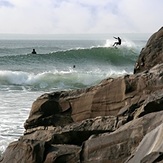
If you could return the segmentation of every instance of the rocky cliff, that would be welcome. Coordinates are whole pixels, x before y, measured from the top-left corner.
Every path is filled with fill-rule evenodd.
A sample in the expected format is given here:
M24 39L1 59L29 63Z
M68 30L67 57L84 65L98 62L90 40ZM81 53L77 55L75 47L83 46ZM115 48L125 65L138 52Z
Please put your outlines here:
M85 89L69 91L54 92L40 96L33 104L28 118L24 124L25 130L24 135L17 141L13 142L8 146L1 159L0 163L23 163L27 162L34 163L76 163L80 162L85 163L140 163L163 162L163 56L163 28L152 35L145 46L142 50L134 69L134 74L115 78L109 78L102 81L98 85Z
M163 43L163 26L162 28L151 36L146 45L145 48L143 48L141 52L137 62L135 66L134 73L138 73L144 71L144 70L148 70L158 64L159 64L163 63L163 47L162 49Z

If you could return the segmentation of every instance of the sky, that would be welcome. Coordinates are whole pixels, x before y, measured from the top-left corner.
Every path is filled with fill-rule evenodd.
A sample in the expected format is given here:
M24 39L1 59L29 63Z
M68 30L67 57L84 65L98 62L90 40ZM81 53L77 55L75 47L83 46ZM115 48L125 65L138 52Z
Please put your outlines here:
M163 13L163 0L0 0L0 34L11 34L87 34L114 33L151 33L155 32L160 29L163 25L163 21L162 17Z

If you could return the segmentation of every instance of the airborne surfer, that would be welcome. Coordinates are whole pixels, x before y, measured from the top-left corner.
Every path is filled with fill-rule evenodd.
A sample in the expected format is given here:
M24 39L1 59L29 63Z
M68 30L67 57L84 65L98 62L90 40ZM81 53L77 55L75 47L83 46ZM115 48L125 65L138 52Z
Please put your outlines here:
M119 37L113 37L118 40L118 41L113 44L113 46L117 47L115 46L120 45L121 45L121 38Z

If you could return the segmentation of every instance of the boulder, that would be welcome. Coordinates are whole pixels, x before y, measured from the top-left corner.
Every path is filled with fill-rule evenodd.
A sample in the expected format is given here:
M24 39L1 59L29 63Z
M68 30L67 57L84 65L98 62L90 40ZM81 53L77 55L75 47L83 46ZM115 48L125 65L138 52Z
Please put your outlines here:
M54 163L52 162L59 163L64 162L75 163L79 163L80 159L80 152L81 148L77 146L73 145L54 145L52 144L50 145L41 141L31 140L25 139L27 140L21 140L11 143L6 150L5 154L3 156L0 161L2 163L47 163Z
M83 163L92 162L101 162L120 163L124 163L129 157L133 156L133 155L144 136L148 133L152 132L156 127L156 126L163 125L162 121L163 115L163 111L160 112L152 113L146 115L142 117L129 122L119 128L115 131L111 133L105 133L97 136L91 137L87 140L84 142L81 155L82 161ZM152 143L156 138L152 137L150 141L152 145ZM149 149L150 144L148 147L145 147L142 149ZM162 139L162 137L160 137L160 142ZM137 150L140 152L141 154L141 150ZM138 160L139 156L137 156ZM139 161L135 162L138 163ZM146 152L145 150L143 151Z
M153 130L147 134L146 134L134 153L132 158L128 161L125 163L136 163L140 162L147 163L159 162L159 161L163 160L163 123L160 124L160 125Z
M10 143L2 157L0 161L2 163L27 163L25 162L34 163L43 162L44 156L45 147L45 143L44 141L30 140L26 140L28 139L21 141L17 141Z
M31 109L29 117L25 123L24 127L27 129L28 128L30 128L40 126L48 126L52 125L57 126L64 126L65 124L72 123L73 121L70 115L71 113L71 109L68 101L64 100L62 103L62 99L61 97L63 93L61 92L54 92L56 93L46 94L45 94L39 97L32 105L32 109ZM65 94L63 95L66 95L66 91Z

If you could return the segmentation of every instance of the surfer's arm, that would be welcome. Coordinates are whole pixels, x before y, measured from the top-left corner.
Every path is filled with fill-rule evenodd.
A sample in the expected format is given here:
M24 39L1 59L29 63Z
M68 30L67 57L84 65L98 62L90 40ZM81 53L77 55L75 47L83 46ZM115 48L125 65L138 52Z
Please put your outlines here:
M116 37L112 37L116 39L118 38Z

